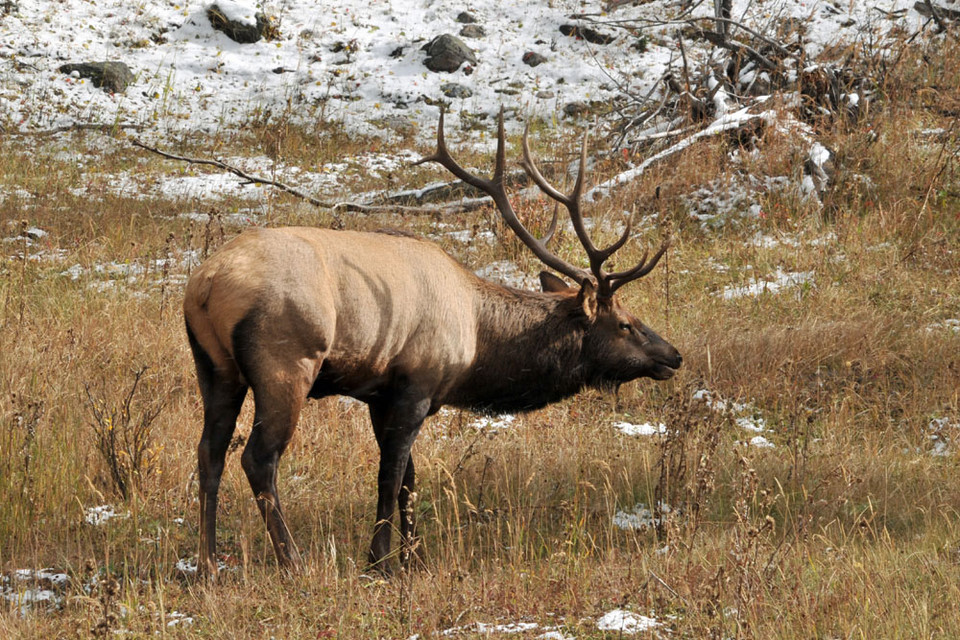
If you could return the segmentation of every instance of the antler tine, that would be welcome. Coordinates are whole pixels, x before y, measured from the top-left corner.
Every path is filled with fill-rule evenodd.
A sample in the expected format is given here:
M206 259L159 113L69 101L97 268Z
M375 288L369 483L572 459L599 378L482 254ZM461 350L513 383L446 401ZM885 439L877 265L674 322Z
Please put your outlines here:
M557 222L557 211L544 240L540 240L527 230L516 214L511 204L504 185L505 163L505 142L504 113L501 107L498 122L498 139L495 169L492 179L483 179L471 174L461 167L451 155L446 147L443 134L444 114L442 109L438 129L436 152L419 160L415 164L430 162L438 162L462 181L480 190L490 196L504 221L524 244L547 266L575 280L579 281L588 276L587 272L565 261L546 248L546 244L555 233Z
M600 256L602 256L603 261L605 261L624 245L629 238L632 228L633 221L635 213L635 207L626 220L625 228L618 240L609 246L599 251Z
M522 141L523 156L522 165L525 171L538 187L549 197L569 207L569 198L547 182L538 169L532 157L528 141L529 125L525 125Z
M437 137L437 149L434 153L424 157L415 162L414 166L430 162L436 162L448 170L456 177L462 181L489 194L492 182L469 173L459 165L449 152L445 144L444 131L444 121L445 111L441 107Z
M545 246L552 240L557 228L559 209L559 205L555 204L552 220L548 230L540 240L541 243Z
M644 254L639 263L631 269L607 275L609 287L612 293L625 284L632 281L640 278L648 274L656 266L660 259L671 245L671 238L667 237L662 243L660 248L648 263L647 258L650 249L645 250Z
M582 141L578 172L574 187L569 195L562 194L545 179L533 160L529 145L527 127L524 132L523 141L523 166L528 175L546 195L565 206L569 213L574 230L589 259L591 271L597 282L602 294L606 294L606 275L602 269L602 264L626 239L618 240L614 248L602 251L597 248L586 230L580 206L580 199L585 181L588 136L585 131Z

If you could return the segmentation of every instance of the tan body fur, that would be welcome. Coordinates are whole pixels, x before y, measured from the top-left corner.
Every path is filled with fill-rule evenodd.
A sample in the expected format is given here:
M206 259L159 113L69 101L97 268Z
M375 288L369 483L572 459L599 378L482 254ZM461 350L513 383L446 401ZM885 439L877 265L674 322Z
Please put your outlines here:
M242 378L233 353L232 334L238 323L254 310L270 328L261 335L263 356L285 364L281 368L287 376L292 361L312 383L323 361L343 376L341 393L363 395L395 369L410 373L442 399L446 387L466 373L476 353L476 301L470 296L450 297L449 291L468 292L480 281L434 245L410 237L307 228L253 229L231 241L195 272L187 288L184 311L192 332L219 370ZM361 260L360 256L377 256L376 260Z

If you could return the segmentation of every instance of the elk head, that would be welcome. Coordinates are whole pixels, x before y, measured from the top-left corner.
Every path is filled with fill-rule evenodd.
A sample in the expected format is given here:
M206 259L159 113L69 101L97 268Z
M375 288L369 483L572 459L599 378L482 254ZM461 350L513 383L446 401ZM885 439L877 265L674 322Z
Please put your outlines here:
M581 209L581 199L584 187L587 150L587 133L583 137L576 181L570 193L562 193L545 179L532 159L528 139L528 127L524 129L522 166L527 174L543 193L567 210L574 230L588 258L589 270L574 265L559 257L547 247L557 228L559 206L555 207L552 221L543 238L537 238L521 222L511 204L504 185L505 163L505 137L502 108L498 123L498 140L494 173L491 179L480 178L464 170L450 154L444 142L444 114L441 109L436 152L417 162L438 162L461 180L490 196L504 221L524 244L547 266L572 279L579 287L570 287L562 279L547 272L541 273L541 283L545 292L568 297L574 301L584 320L583 359L580 364L586 373L585 384L596 387L615 387L624 382L642 377L664 380L670 378L683 362L678 351L623 307L616 294L619 288L650 273L670 246L670 239L666 239L651 259L647 250L636 265L625 270L608 272L603 265L629 240L632 224L632 215L626 220L625 229L617 240L605 248L597 248L587 231Z

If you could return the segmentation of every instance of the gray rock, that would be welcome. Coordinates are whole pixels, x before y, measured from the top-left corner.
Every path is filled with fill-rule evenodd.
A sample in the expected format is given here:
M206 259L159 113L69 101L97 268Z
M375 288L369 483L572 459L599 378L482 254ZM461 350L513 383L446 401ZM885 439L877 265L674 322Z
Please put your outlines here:
M255 15L256 25L251 25L244 22L230 20L215 2L207 8L207 16L213 28L224 33L233 40L243 44L256 42L263 38L266 30L269 25L269 21L261 11Z
M580 117L590 112L590 106L583 102L575 101L576 102L567 103L563 108L565 115L572 117Z
M440 86L441 91L447 98L470 98L473 94L471 89L465 86L455 83L445 83Z
M471 38L481 38L487 36L485 29L481 25L473 24L467 24L460 30L459 35Z
M435 72L455 72L463 63L468 62L475 65L478 61L473 52L464 42L455 36L448 34L442 34L429 42L423 48L429 56L424 62L428 69Z
M547 61L547 58L540 54L532 51L528 51L522 55L522 61L529 66L535 67Z
M77 73L80 77L90 79L95 86L111 93L123 93L129 84L136 79L131 69L124 63L119 61L103 61L101 62L69 63L59 67L59 71L68 74Z
M456 22L464 24L473 24L478 22L477 18L471 13L466 11L462 11L456 18Z

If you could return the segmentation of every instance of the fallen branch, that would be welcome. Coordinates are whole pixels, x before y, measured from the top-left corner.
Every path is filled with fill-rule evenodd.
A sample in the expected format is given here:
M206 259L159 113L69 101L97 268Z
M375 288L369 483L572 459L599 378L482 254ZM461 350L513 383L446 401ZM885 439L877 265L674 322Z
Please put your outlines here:
M641 143L679 135L687 133L691 131L694 127L684 127L677 129L670 129L663 131L641 135L629 141L630 146L635 146Z
M489 202L489 198L462 199L461 201L443 205L415 207L392 204L384 205L370 205L357 203L322 200L294 187L282 182L248 173L219 159L195 158L174 154L146 144L137 140L132 140L133 145L169 159L192 164L212 166L235 175L252 184L261 184L275 187L319 208L332 210L337 226L342 227L343 223L337 214L343 211L369 214L374 213L392 213L404 215L421 215L461 213L477 209Z
M139 131L145 128L145 125L139 124L116 123L110 124L85 123L74 123L69 125L65 125L51 129L36 131L10 131L11 135L31 136L42 137L70 131L89 131L112 132L122 129L130 129Z
M368 214L383 213L393 213L402 215L447 214L465 213L476 210L493 202L489 196L477 198L464 198L457 202L448 203L443 205L428 205L416 207L399 205L366 205L354 203L340 203L334 208L339 211L356 212Z
M278 181L249 174L242 170L217 159L191 158L170 153L133 139L132 144L137 147L144 149L165 158L193 164L212 166L233 174L251 183L269 185L291 194L320 208L334 209L338 203L318 199L294 187Z
M731 114L728 114L719 118L706 128L678 142L664 150L646 159L639 165L595 186L586 193L583 199L589 202L594 202L600 197L604 197L613 188L636 179L648 168L655 163L689 147L698 140L740 127L745 123L760 118L766 119L775 115L775 111L767 111L757 114L748 114L746 108Z
M944 18L952 20L956 20L960 19L960 10L948 8L938 4L936 5L930 0L923 0L915 3L913 8L922 15L934 18L938 25L945 31L946 27L943 22Z

